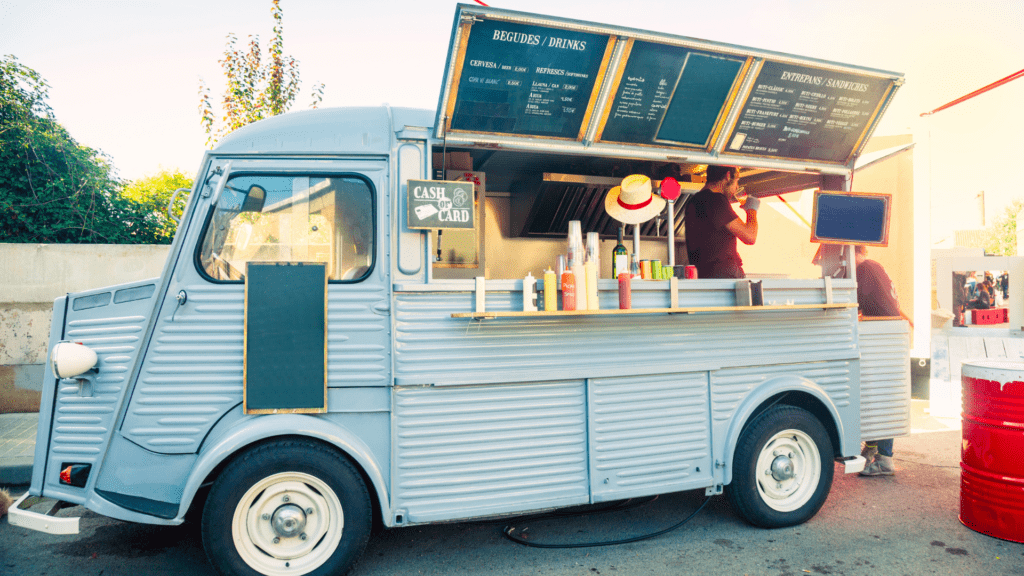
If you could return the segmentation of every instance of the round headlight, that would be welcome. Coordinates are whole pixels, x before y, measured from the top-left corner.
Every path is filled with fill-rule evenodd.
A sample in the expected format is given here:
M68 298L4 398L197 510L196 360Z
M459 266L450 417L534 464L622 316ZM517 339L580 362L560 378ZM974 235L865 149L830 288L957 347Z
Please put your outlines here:
M82 374L93 368L98 362L97 354L91 349L81 344L69 342L61 342L56 344L51 353L51 363L54 374L59 378L71 378Z

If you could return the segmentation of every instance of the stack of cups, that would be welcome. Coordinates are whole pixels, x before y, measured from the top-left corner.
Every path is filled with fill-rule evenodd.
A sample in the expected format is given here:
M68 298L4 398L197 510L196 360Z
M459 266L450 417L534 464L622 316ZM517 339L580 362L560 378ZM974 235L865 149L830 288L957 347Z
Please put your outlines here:
M599 256L600 244L598 232L587 232L585 272L587 285L587 306L589 310L599 310L598 287L597 283L600 269Z
M576 293L575 310L588 310L586 276L584 266L585 262L581 226L581 221L569 221L568 232L568 251L567 258L569 271L571 271L574 278Z

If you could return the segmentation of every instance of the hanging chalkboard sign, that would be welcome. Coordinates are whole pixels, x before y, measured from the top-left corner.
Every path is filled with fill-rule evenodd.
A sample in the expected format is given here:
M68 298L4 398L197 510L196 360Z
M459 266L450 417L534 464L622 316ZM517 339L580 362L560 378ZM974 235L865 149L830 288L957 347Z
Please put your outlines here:
M745 59L681 47L641 41L635 41L613 99L603 131L598 137L599 141L626 143L683 145L706 147L712 132L721 117L730 93L738 80Z
M326 413L326 295L327 279L326 264L294 262L266 263L250 262L246 265L245 292L243 386L243 412L249 414L291 412L296 413Z
M462 63L450 126L450 131L459 131L577 139L595 88L610 41L610 36L505 21L481 20L471 26Z
M818 68L768 61L762 68L743 107L723 153L730 153L846 164L879 112L880 104L893 85L894 79L846 73Z
M891 203L891 195L875 193L816 191L814 197L811 241L819 243L851 243L881 246L887 246Z

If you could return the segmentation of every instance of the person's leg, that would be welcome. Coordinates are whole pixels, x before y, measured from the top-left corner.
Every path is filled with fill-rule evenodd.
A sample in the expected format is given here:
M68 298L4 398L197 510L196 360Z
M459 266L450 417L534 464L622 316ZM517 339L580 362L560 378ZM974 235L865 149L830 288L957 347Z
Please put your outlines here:
M887 439L874 442L877 448L877 452L872 459L859 474L863 476L889 476L894 475L895 471L892 459L893 451L893 439Z
M878 449L878 453L884 456L891 457L893 456L893 446L894 442L892 438L877 441L876 445Z

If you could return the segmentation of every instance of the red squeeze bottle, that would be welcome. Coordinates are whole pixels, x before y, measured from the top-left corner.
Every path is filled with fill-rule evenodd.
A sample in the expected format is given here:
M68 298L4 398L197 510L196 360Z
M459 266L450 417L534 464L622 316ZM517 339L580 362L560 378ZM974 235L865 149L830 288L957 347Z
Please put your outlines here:
M631 308L631 274L624 272L619 274L618 278L619 286L619 309L627 310Z
M576 284L574 274L568 269L562 274L561 281L563 308L564 311L572 311L576 310Z

